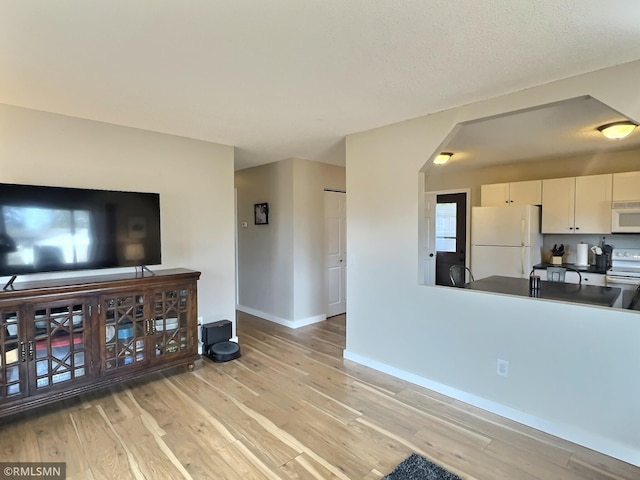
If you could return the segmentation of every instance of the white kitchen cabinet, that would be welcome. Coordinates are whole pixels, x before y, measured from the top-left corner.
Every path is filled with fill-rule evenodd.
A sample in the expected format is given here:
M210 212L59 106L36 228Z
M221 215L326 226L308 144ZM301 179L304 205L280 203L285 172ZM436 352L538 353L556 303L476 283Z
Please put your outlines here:
M602 233L607 234L611 232L612 174L605 174L603 175L597 175L576 177L575 227L575 233Z
M533 274L539 276L542 281L546 281L547 277L546 273L546 269L534 269L533 272Z
M542 233L611 234L612 174L596 175L542 180Z
M542 233L573 233L574 229L575 211L575 177L568 178L548 179L542 181L542 222L541 227Z
M600 274L584 272L579 273L582 277L582 284L588 285L601 286L606 286L605 274ZM567 270L565 274L565 283L578 284L580 280L580 276L574 271ZM534 272L536 275L540 276L541 280L546 281L547 277L547 273L546 269L535 269Z
M602 274L599 274L582 272L582 283L597 286L606 286L606 275ZM575 275L576 281L570 283L577 283L577 274L574 272L568 272Z
M499 184L489 184L481 186L481 206L509 206L509 183L501 183Z
M523 205L540 205L542 201L542 180L540 180L481 185L481 206L500 206Z
M622 173L614 173L613 176L613 194L612 192L613 201L621 201L640 200L640 172L624 172Z

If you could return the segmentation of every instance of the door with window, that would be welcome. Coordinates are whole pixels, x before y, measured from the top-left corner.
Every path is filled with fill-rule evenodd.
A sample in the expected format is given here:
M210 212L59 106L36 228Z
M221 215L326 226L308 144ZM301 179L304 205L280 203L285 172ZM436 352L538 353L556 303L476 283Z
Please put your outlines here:
M451 266L456 265L464 266L466 262L467 228L467 193L451 193L449 194L438 194L435 212L435 232L436 266L435 271L436 285L452 286L449 273Z

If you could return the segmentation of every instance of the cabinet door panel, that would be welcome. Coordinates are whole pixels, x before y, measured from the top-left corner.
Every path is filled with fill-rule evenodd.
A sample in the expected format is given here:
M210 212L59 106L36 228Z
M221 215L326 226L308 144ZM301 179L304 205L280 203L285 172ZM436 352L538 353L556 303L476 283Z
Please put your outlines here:
M570 178L548 179L542 181L542 233L574 233L575 197L575 177Z
M578 284L580 281L580 275L583 275L577 273L573 271L567 271L565 274L565 282L567 283Z
M29 382L34 393L54 388L69 388L68 384L75 381L87 381L90 377L90 338L88 322L90 315L90 306L81 299L74 299L49 303L36 304L28 309L29 329L29 340L27 349L29 365Z
M597 274L584 272L582 274L582 280L583 284L589 285L602 286L606 286L606 276L601 274Z
M495 184L481 185L481 206L509 206L509 183L504 183L502 184Z
M163 289L153 293L153 349L155 359L176 356L193 351L192 337L188 320L189 316L189 309L193 302L192 295L192 289L187 286L182 286L175 289Z
M542 181L540 180L516 182L510 184L510 205L541 205L542 201Z
M611 233L612 174L605 174L603 175L597 175L576 177L575 212L575 231L582 234L593 233Z
M623 173L617 173L613 174L613 192L612 197L613 201L631 201L640 199L640 172L625 172Z
M534 272L535 275L539 276L542 281L546 281L547 279L547 273L546 269L535 269Z
M26 355L26 345L19 311L16 309L0 310L0 403L16 399L25 396L27 392L26 374L25 365L23 359Z
M103 368L106 373L115 372L144 364L147 360L148 355L146 350L145 339L148 329L145 295L142 291L137 293L100 297L101 310L100 335L103 348L102 356L103 360Z

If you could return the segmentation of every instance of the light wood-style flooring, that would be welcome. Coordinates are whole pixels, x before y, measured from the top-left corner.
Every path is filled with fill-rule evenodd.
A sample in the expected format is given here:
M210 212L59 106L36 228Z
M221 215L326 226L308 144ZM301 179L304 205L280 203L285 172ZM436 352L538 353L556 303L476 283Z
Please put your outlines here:
M345 317L339 316L295 331L239 312L238 333L243 356L237 360L221 364L200 360L193 372L177 369L69 400L0 421L0 461L65 461L69 479L288 479L379 479L414 450L466 479L515 480L640 479L640 469L341 358L345 343Z

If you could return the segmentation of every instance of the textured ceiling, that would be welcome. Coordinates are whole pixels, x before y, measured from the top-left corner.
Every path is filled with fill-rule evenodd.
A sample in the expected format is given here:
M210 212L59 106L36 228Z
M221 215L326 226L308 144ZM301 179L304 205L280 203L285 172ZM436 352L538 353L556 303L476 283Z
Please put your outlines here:
M619 140L608 140L596 129L600 126L628 118L610 107L591 97L583 96L539 107L463 124L445 144L441 150L456 153L445 166L449 171L461 168L481 168L491 165L511 163L582 154L596 154L609 151L640 149L640 129L636 129L629 137Z
M4 103L237 146L236 169L293 157L343 164L345 135L640 58L640 3L635 0L487 0L278 0L269 2L262 0L91 0L8 0L0 3L0 103Z

